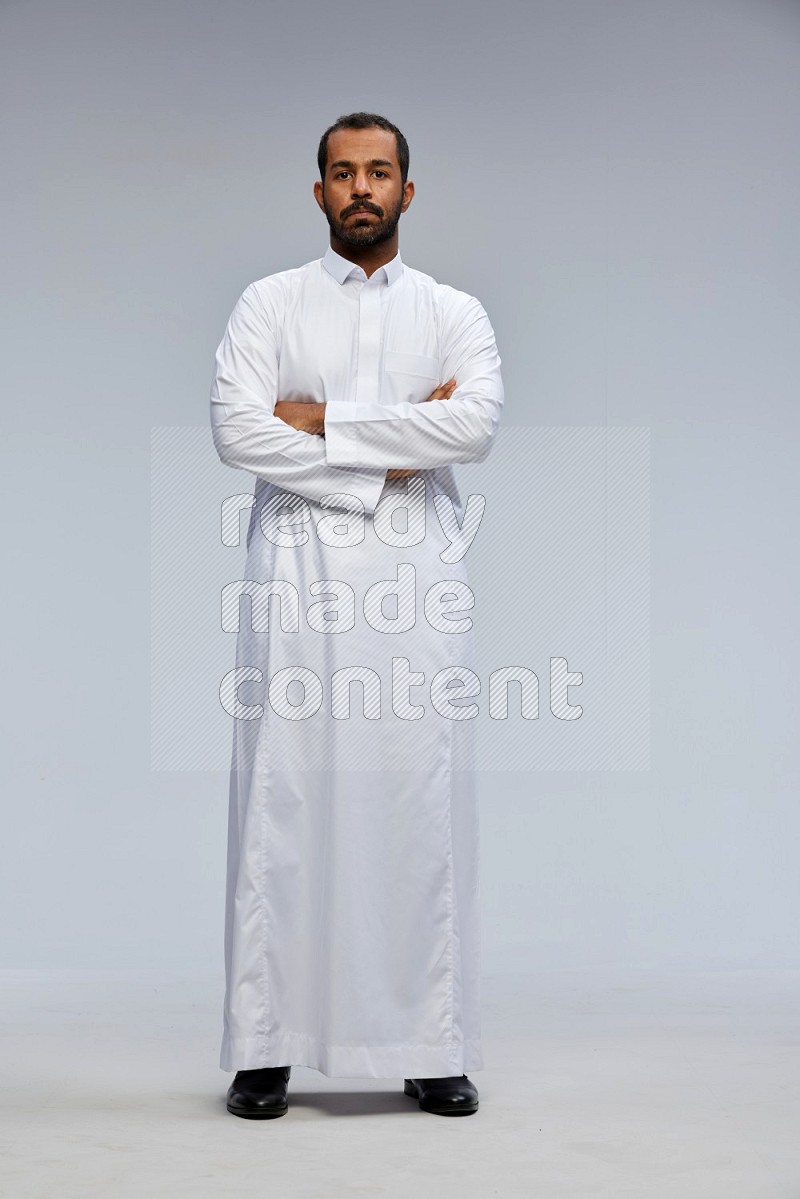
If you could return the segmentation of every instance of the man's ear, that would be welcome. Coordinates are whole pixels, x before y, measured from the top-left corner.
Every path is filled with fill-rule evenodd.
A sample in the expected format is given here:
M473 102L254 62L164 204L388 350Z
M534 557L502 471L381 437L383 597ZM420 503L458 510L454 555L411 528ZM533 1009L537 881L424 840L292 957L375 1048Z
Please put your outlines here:
M408 180L404 186L404 198L401 207L401 212L405 212L409 206L415 193L414 183Z
M315 181L313 188L313 192L316 200L321 210L324 211L323 194L323 186L321 181Z

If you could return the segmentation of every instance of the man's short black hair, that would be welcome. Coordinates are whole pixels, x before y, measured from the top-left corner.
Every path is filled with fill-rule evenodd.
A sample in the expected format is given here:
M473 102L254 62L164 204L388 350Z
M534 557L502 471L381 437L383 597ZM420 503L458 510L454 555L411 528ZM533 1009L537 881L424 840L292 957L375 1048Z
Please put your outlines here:
M394 134L396 141L396 151L401 173L401 180L404 185L408 177L409 161L409 148L405 137L395 125L382 116L374 113L356 112L342 116L324 132L320 141L317 158L320 177L324 184L327 162L328 139L330 134L341 129L363 129L376 126Z

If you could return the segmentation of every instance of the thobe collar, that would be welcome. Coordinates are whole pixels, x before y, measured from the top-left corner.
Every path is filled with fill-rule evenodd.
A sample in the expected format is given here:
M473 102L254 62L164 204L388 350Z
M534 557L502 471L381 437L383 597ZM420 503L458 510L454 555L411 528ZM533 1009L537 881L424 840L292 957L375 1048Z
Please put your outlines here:
M323 265L336 281L342 285L354 272L358 278L367 278L363 268L340 255L329 245L322 259ZM399 250L394 258L376 270L370 278L383 276L388 286L402 275L403 265Z

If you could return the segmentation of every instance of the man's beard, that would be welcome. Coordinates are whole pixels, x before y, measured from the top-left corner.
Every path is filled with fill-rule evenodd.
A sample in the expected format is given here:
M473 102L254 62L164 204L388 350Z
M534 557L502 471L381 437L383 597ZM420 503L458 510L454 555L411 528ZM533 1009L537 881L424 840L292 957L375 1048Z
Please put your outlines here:
M324 211L331 230L340 241L349 246L358 247L375 245L392 237L398 224L401 213L403 199L402 194L394 208L388 214L384 211L382 218L376 213L377 205L367 204L368 211L375 212L375 217L359 222L358 218L347 216L342 223L333 213L323 195Z

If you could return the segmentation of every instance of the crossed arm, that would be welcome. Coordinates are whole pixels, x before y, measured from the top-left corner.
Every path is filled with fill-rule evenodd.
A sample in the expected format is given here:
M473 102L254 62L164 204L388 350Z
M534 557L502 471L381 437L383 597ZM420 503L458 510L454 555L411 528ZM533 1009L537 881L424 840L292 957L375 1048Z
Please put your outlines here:
M325 418L326 402L311 404L295 401L277 401L273 411L274 415L299 431L313 435L325 437ZM457 384L454 377L440 385L427 397L425 402L450 398ZM386 475L387 480L400 478L415 474L419 468L388 468Z
M249 285L238 299L216 352L216 369L210 395L212 436L217 453L225 464L248 471L290 492L319 503L332 495L356 498L370 515L376 509L386 480L450 464L483 461L489 452L504 401L499 359L489 319L477 299L454 291L443 299L440 334L442 370L449 380L435 389L427 399L449 401L389 404L340 401L333 403L279 400L279 331L282 305L279 288Z

